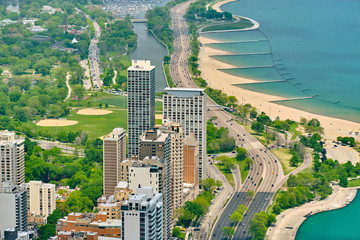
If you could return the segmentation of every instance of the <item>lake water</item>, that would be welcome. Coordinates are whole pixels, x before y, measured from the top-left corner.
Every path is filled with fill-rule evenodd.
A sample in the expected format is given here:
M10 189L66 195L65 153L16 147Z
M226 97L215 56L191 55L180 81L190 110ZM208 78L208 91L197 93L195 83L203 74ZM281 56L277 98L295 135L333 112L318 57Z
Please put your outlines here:
M155 92L162 92L167 85L162 66L162 61L164 56L167 55L167 51L166 47L159 42L153 35L151 32L147 31L145 23L133 23L135 32L138 36L137 43L137 47L132 54L131 52L130 58L136 60L150 60L151 64L155 66L155 80L156 78L155 87Z
M241 16L252 18L260 23L259 30L240 32L207 33L203 36L226 42L218 44L208 44L209 47L230 52L237 55L233 56L213 56L218 60L233 64L237 68L229 69L220 69L224 72L232 75L246 77L263 82L259 84L236 85L251 90L286 97L292 97L315 96L311 99L275 102L310 112L360 122L360 27L360 1L348 0L294 0L290 2L286 0L242 0L224 5L222 9ZM272 81L285 80L284 82L274 82Z
M359 190L354 200L347 206L343 208L331 211L319 213L312 216L305 220L299 229L296 236L296 240L356 240L360 239L360 229L359 227L360 221L359 217L360 213L360 201Z

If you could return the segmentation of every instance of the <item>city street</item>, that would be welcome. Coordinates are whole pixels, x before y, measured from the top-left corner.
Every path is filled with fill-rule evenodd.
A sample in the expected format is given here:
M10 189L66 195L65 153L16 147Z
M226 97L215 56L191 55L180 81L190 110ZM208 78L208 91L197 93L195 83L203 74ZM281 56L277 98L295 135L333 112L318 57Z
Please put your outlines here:
M100 62L99 49L97 45L99 41L99 39L101 35L101 29L100 27L95 20L92 21L95 31L95 35L93 39L91 39L91 41L89 49L89 57L91 73L92 78L95 89L99 89L103 84L102 80L101 80L100 76L102 73L101 67L100 66Z

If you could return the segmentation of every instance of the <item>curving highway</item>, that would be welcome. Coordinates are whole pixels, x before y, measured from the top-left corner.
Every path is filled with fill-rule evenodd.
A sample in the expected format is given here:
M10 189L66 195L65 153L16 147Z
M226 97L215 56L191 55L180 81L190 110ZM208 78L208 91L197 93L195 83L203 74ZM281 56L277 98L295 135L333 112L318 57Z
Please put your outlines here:
M208 109L208 118L216 117L214 124L218 127L224 127L228 129L231 136L235 137L237 146L242 146L247 149L249 157L253 159L253 163L248 176L244 183L235 191L222 213L220 213L211 233L210 239L224 239L222 232L222 228L230 225L229 216L237 209L238 205L243 204L249 208L242 221L236 229L234 239L251 239L248 229L250 220L254 214L266 210L270 203L274 194L286 177L283 174L282 168L279 162L273 154L259 141L234 120L234 116L220 108L214 107ZM188 27L183 16L190 3L196 0L192 0L178 5L171 9L172 25L174 36L174 52L171 58L170 65L170 72L174 82L178 87L193 88L197 88L197 86L192 80L191 74L188 69L188 59L191 53L190 42L190 38L188 32ZM207 101L208 106L217 105L212 99L208 98ZM247 195L248 190L256 193L255 197ZM206 236L200 235L200 239L206 239Z

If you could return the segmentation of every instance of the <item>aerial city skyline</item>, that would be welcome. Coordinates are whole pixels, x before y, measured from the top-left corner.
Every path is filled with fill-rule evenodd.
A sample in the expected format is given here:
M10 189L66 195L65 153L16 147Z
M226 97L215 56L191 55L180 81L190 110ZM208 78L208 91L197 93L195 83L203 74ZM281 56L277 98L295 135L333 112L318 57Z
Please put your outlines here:
M355 41L359 30L346 23L356 23L360 3L294 1L292 5L282 0L270 2L263 0L243 1L183 0L169 1L147 0L132 2L120 0L6 0L0 2L0 240L33 239L50 240L132 240L209 239L213 240L286 239L356 239L359 234L357 204L359 200L360 177L360 118L357 76L360 72L357 62L360 49Z

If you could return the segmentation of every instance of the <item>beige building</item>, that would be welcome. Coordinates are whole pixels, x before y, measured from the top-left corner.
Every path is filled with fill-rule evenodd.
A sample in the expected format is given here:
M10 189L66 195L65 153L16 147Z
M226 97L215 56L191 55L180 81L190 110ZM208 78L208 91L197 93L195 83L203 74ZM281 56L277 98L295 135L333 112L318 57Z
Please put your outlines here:
M24 139L16 138L16 134L13 132L5 131L0 132L0 171L1 181L12 181L15 185L19 185L25 182L25 174L24 151Z
M183 147L184 149L183 141L184 136L183 129L180 123L176 122L172 122L165 119L162 125L159 129L162 132L169 133L171 137L171 198L173 213L174 214L176 210L182 206L184 202L183 195Z
M21 184L27 189L28 195L28 212L30 212L32 216L41 216L46 217L50 215L56 208L56 189L54 184L48 184L41 181L31 181L28 183Z
M135 162L137 161L135 160L129 160L128 159L124 160L124 161L120 163L120 181L126 181L127 183L128 179L129 167Z
M129 199L129 195L133 193L129 187L129 186L128 182L124 181L120 181L116 187L115 189L114 196L115 200L118 201L122 202L123 201Z
M147 157L157 156L158 157L164 157L165 145L169 134L161 132L160 130L156 129L151 129L153 130L148 130L143 133L140 137L139 144L139 159L141 160Z
M195 138L196 137L192 134L191 134L184 139L184 156L183 169L184 184L186 184L187 188L194 189L191 191L194 191L194 195L197 196L199 191L199 173L198 175L199 169L199 145ZM193 187L189 187L192 183Z
M122 202L117 202L112 194L107 201L107 202L98 204L97 209L100 211L98 212L102 212L106 213L107 217L107 219L120 219L121 217L121 206Z
M126 131L122 128L115 128L112 133L106 136L103 141L103 187L104 195L108 196L113 194L116 187L121 178L120 173L120 166L121 162L125 159L126 151Z
M120 219L121 215L121 205L124 201L129 199L129 197L132 193L127 182L121 181L120 181L116 187L115 190L114 194L109 196L104 195L96 200L98 203L96 208L100 211L98 212L103 212L107 214L107 219Z

